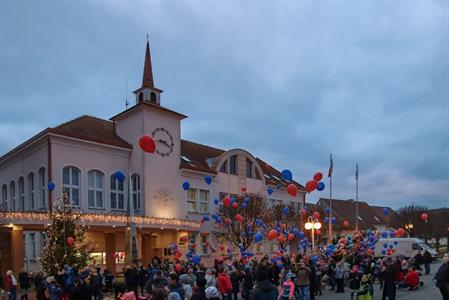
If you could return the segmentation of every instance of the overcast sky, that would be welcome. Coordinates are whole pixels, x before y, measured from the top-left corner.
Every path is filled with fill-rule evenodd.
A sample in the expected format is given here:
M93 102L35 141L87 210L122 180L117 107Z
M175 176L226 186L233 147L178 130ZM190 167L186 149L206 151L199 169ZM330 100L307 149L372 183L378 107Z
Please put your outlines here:
M319 170L327 174L330 151L334 157L333 197L343 199L355 198L355 162L360 164L359 198L372 204L396 207L411 203L425 204L434 207L449 206L449 1L276 1L276 5L263 1L253 1L249 3L217 1L170 2L94 1L90 3L61 1L1 1L0 9L0 153L4 153L46 127L53 126L83 114L109 118L124 109L125 81L128 80L128 98L133 100L131 91L140 86L146 37L149 33L156 86L163 89L161 104L189 116L182 124L182 138L225 149L243 148L280 169L291 169L296 180L304 184ZM307 199L312 202L329 195L328 188L322 193L314 192Z

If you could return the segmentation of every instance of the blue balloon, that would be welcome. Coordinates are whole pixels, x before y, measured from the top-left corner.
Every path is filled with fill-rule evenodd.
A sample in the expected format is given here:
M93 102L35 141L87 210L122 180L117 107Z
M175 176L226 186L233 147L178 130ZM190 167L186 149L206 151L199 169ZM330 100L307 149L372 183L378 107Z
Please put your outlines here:
M298 236L300 239L304 239L305 235L306 234L302 231L301 230L298 234Z
M384 215L388 215L389 213L389 209L386 207L383 208L383 213Z
M385 255L386 254L386 250L384 249L381 251L382 255Z
M214 204L217 205L219 204L219 200L218 199L214 199Z
M286 215L290 214L289 213L289 208L288 207L284 207L283 209L283 213Z
M209 175L208 175L204 177L205 182L209 185L210 185L212 181L212 177Z
M292 231L292 233L296 236L298 233L298 229L297 228L293 228Z
M325 188L325 184L322 182L318 182L317 186L317 190L319 191L323 191Z
M263 235L260 231L258 232L254 235L254 242L257 243L261 242L263 239Z
M394 247L393 243L392 245L391 243L389 246L390 249L393 249Z
M394 232L390 232L390 237L393 238L394 238L395 234L394 236Z
M381 236L383 237L381 238L387 238L388 234L387 232L382 232Z
M290 170L286 169L284 170L283 170L281 174L283 179L287 180L288 181L292 181L292 172Z
M212 217L212 219L217 219L218 218L216 214L213 214Z
M394 245L398 245L398 241L394 241Z
M324 223L327 224L329 223L329 217L325 217L324 219Z
M273 192L273 188L269 187L267 190L267 191L270 196Z
M48 185L48 189L49 191L53 191L56 187L55 183L53 182L49 182Z
M383 248L386 248L384 249L388 248L388 244L384 243L383 246Z
M116 171L114 174L115 178L120 182L123 182L125 180L125 176L123 172L119 171Z
M210 221L209 216L204 216L203 219L205 221L209 221L209 219Z
M246 209L247 205L244 201L241 206L242 206L242 209Z
M201 262L201 257L200 255L196 255L192 257L192 262L196 265L200 264Z
M332 221L331 219L332 223L332 224L336 224L336 220L337 222L336 217L332 217Z
M325 209L326 214L329 214L330 213L330 209L331 208L327 207Z
M190 183L188 181L184 181L186 182L183 182L182 186L184 190L188 190L190 187Z

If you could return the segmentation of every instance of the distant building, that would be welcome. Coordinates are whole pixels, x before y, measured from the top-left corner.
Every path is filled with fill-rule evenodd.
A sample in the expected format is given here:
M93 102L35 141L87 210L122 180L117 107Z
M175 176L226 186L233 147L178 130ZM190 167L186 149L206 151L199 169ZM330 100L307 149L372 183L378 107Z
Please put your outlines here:
M83 220L89 226L88 237L97 247L94 255L95 263L112 271L120 270L129 252L129 224L128 211L131 205L136 216L138 256L147 264L153 256L165 257L169 255L167 248L170 242L179 242L181 236L188 235L190 240L195 240L197 253L211 258L207 243L217 244L210 237L214 227L210 222L200 226L202 216L216 213L214 199L222 198L226 195L239 194L244 187L249 193L266 193L268 186L274 187L269 203L283 202L300 204L305 202L305 188L294 181L299 190L297 197L292 198L287 192L288 182L282 179L280 171L243 149L224 150L181 139L181 122L186 116L161 105L161 90L154 85L149 46L147 42L142 85L135 92L135 105L106 120L85 115L55 127L46 129L0 157L0 273L4 275L7 269L13 269L16 274L25 266L30 270L39 269L38 260L45 237L48 210L56 199L66 192L75 206L83 211ZM157 153L147 155L139 148L138 139L144 134L151 135L157 143ZM126 174L125 182L119 182L114 175L117 170ZM51 192L47 189L48 182L54 182L57 188ZM207 175L213 176L213 183L208 185L203 178ZM190 188L184 192L181 184L189 180ZM188 246L180 244L180 249L185 252Z

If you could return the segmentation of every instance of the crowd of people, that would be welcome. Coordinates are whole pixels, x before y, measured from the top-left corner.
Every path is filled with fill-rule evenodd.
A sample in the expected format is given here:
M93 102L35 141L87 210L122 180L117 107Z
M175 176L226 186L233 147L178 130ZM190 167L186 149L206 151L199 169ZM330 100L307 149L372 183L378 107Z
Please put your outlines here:
M397 287L412 290L418 289L422 283L420 277L430 273L430 264L426 265L426 254L419 253L414 257L406 260L400 257L387 257L383 259L376 259L372 256L360 254L350 258L310 257L300 254L291 256L282 254L276 257L263 256L259 261L255 256L249 260L216 259L213 266L195 265L190 262L180 261L171 262L167 260L162 262L156 257L147 267L137 261L126 267L123 274L125 280L116 280L111 272L92 267L80 270L66 266L54 276L45 276L41 273L29 274L24 270L18 274L18 278L9 270L0 281L0 300L28 300L29 289L34 285L36 300L102 300L105 293L121 300L151 299L156 300L239 300L314 300L327 287L337 293L344 293L346 287L361 300L371 300L374 293L373 283L379 280L383 299L395 299ZM434 279L445 300L449 299L447 287L449 280L448 254L444 254L443 263L436 273Z

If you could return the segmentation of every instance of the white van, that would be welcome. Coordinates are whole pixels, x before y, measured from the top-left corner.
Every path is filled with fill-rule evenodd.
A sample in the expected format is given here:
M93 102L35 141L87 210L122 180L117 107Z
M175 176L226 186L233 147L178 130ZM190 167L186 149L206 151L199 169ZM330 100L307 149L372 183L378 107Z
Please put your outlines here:
M428 246L425 242L417 238L382 238L378 240L375 246L375 257L382 257L387 256L382 254L383 249L388 250L383 247L385 243L389 249L392 244L395 251L393 256L401 255L407 258L414 257L420 250L422 255L427 249L434 259L437 255L437 252L433 249Z

